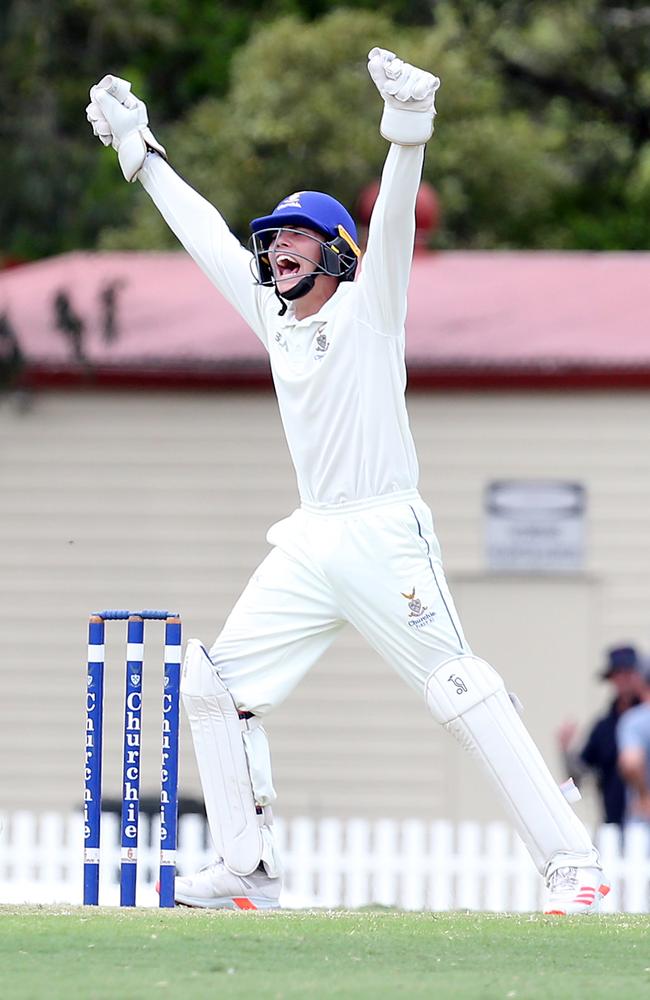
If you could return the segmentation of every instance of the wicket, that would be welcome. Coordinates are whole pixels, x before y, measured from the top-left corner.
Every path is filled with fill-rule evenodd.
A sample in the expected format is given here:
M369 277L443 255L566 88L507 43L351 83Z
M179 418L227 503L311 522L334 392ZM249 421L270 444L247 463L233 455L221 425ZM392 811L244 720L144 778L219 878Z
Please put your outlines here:
M84 878L83 901L85 905L99 905L100 825L102 805L102 766L105 641L105 622L123 620L127 622L126 676L124 718L123 777L121 833L120 906L136 906L137 847L138 843L142 688L144 649L144 622L148 620L165 621L164 672L163 676L160 857L160 907L173 907L176 847L177 847L179 702L181 651L181 621L178 615L151 610L134 613L124 610L107 610L90 615L88 635L84 816Z

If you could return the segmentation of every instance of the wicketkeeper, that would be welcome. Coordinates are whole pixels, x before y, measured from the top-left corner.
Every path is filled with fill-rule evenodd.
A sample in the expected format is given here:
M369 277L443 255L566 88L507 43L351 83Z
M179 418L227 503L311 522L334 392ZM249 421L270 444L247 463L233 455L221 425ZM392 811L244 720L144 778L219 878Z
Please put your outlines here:
M145 105L131 94L128 82L107 76L91 89L87 116L101 142L113 145L127 181L139 180L177 237L218 289L239 312L268 350L282 420L298 481L300 507L268 531L271 551L254 573L208 653L197 639L189 642L183 667L182 696L191 729L217 861L193 876L176 878L176 901L198 907L268 908L278 906L282 868L274 840L271 808L276 796L263 717L286 697L349 621L425 700L434 718L479 759L549 889L545 912L570 913L593 911L608 890L595 847L555 782L492 666L471 652L445 579L431 512L418 493L418 464L405 404L405 315L415 227L414 210L427 140L432 136L438 78L377 47L368 56L368 71L384 103L380 131L390 144L362 258L352 217L338 201L323 192L299 191L287 196L269 215L252 220L249 248L241 246L218 212L175 173L149 127Z

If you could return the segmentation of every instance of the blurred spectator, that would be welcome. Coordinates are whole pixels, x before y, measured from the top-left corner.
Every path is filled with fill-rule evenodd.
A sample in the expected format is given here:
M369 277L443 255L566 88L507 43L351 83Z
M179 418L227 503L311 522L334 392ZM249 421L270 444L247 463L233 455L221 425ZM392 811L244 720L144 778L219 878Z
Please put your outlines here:
M626 803L625 822L647 822L650 826L650 669L647 664L641 674L640 704L632 708L619 721L617 729L617 739L619 750L618 764L620 772L626 785Z
M611 648L608 652L606 664L598 676L609 682L616 693L607 713L595 720L582 749L576 749L575 743L578 727L574 722L566 722L558 732L558 738L568 776L578 785L588 771L594 774L601 797L602 821L606 823L622 824L625 818L626 802L625 783L619 770L617 738L617 726L622 716L635 706L639 705L641 688L643 681L639 655L633 646Z

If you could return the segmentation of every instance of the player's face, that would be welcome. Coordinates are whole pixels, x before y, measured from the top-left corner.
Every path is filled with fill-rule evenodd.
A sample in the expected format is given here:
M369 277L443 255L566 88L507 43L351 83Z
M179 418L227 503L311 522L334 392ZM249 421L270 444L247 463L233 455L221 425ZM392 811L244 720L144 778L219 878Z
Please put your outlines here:
M316 231L306 228L288 227L279 230L269 245L269 258L273 275L280 294L291 289L305 276L314 272L321 260L321 243L324 237Z
M643 684L643 678L639 671L632 670L620 670L614 672L609 679L611 684L615 689L618 697L636 697L640 695L640 690Z

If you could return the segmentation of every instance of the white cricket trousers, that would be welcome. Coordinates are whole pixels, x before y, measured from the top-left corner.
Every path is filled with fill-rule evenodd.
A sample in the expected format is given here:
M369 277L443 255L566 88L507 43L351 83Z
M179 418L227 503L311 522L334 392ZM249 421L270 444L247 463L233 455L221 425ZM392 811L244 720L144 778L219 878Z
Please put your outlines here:
M471 652L466 642L446 582L430 510L415 490L323 510L304 506L270 528L266 539L274 546L248 583L209 654L239 709L262 716L284 700L332 642L345 623L349 621L368 642L423 697L426 679L440 662Z
M249 582L209 655L239 709L262 716L285 698L332 641L345 622L350 622L382 657L422 695L435 718L470 752L478 756L540 873L548 875L558 867L600 865L587 831L568 805L512 705L498 674L490 665L472 655L464 637L444 576L430 511L415 491L324 512L303 507L271 528L267 538L275 546ZM274 800L265 735L263 752L251 764L254 788L261 789L267 802Z

